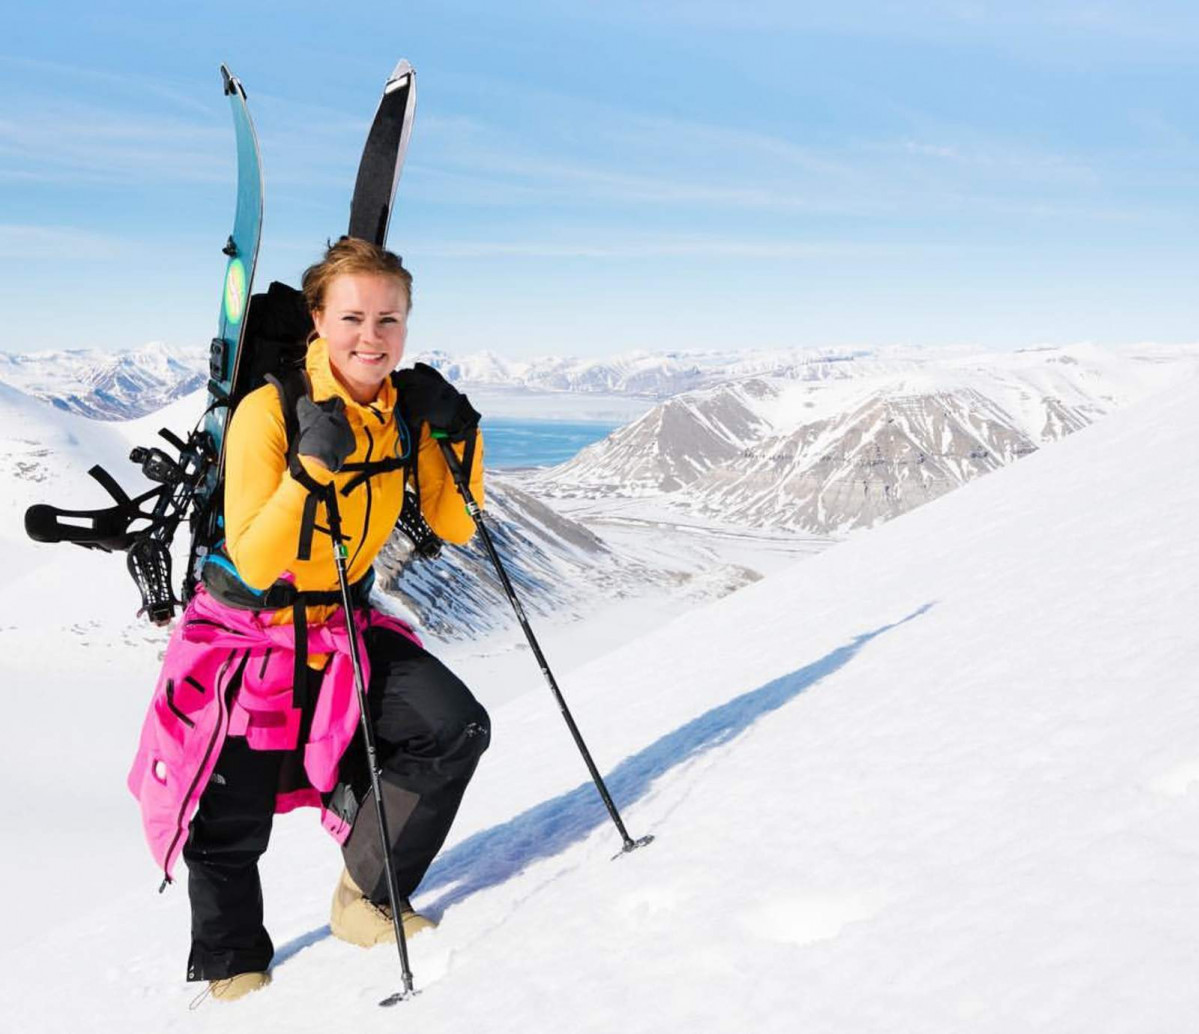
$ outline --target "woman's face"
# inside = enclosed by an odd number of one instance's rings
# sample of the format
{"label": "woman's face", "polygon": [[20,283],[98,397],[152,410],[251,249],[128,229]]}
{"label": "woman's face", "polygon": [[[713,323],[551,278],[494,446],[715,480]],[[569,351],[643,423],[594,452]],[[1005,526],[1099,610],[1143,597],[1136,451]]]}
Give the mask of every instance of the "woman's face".
{"label": "woman's face", "polygon": [[313,314],[317,333],[327,341],[330,363],[336,376],[358,403],[368,403],[375,398],[380,387],[402,358],[406,340],[408,300],[404,285],[393,277],[377,274],[345,274],[332,279],[326,291],[323,310]]}

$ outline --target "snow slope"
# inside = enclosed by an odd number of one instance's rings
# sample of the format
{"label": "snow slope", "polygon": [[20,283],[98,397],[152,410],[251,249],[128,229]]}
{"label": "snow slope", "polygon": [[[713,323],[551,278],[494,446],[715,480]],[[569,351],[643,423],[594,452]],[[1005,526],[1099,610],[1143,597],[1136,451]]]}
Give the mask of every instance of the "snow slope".
{"label": "snow slope", "polygon": [[[122,673],[98,663],[96,681],[71,682],[69,643],[51,661],[0,650],[15,727],[37,729],[47,698],[71,702],[88,736],[63,721],[57,736],[72,765],[44,765],[10,724],[0,768],[14,797],[34,788],[56,800],[79,787],[90,819],[111,814],[113,831],[73,845],[73,879],[63,884],[54,854],[59,814],[37,806],[4,827],[23,830],[19,895],[72,898],[72,913],[41,926],[5,930],[0,1030],[37,1032],[418,1030],[426,1034],[488,1031],[921,1032],[1144,1034],[1193,1030],[1199,999],[1194,963],[1199,951],[1199,700],[1195,693],[1199,483],[1190,443],[1199,431],[1199,383],[1192,379],[909,514],[786,569],[571,671],[562,684],[634,834],[655,833],[652,847],[612,862],[618,844],[547,694],[530,671],[530,692],[493,709],[495,736],[452,836],[416,901],[443,922],[411,945],[420,996],[389,1011],[374,1004],[398,985],[394,953],[361,951],[331,940],[323,924],[339,860],[309,815],[281,819],[264,865],[268,923],[279,947],[273,986],[238,1005],[187,1007],[196,990],[182,984],[188,912],[181,887],[157,898],[149,860],[124,867],[132,822],[119,780],[136,734],[132,686],[112,697]],[[0,612],[6,642],[24,619],[6,590]]]}

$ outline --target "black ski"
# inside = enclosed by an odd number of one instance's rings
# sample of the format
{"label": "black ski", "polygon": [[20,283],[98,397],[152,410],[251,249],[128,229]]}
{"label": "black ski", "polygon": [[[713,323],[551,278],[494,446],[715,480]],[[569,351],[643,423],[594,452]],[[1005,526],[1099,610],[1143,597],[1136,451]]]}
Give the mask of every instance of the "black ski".
{"label": "black ski", "polygon": [[348,235],[373,242],[381,246],[385,244],[397,187],[412,130],[416,96],[414,70],[407,60],[401,59],[387,80],[362,153],[352,199]]}

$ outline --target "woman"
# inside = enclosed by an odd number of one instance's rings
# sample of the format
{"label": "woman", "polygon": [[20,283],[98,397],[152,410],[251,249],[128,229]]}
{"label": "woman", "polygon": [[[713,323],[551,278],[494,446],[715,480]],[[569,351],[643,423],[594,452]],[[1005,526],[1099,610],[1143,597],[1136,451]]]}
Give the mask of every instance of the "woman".
{"label": "woman", "polygon": [[345,238],[304,274],[303,291],[316,328],[304,361],[310,392],[297,400],[289,431],[286,394],[278,383],[260,387],[240,402],[227,430],[223,545],[204,562],[202,583],[174,632],[129,781],[141,803],[146,834],[167,878],[180,853],[187,863],[193,928],[187,979],[208,981],[213,998],[232,1000],[268,984],[273,945],[263,925],[257,860],[266,847],[274,813],[302,805],[320,805],[324,824],[342,844],[346,867],[335,891],[330,924],[333,935],[364,947],[394,939],[382,853],[361,746],[355,736],[359,720],[324,491],[336,492],[376,737],[403,924],[408,935],[433,925],[406,902],[440,849],[490,733],[487,714],[459,680],[427,652],[407,625],[367,607],[372,562],[393,531],[408,489],[435,534],[451,542],[466,542],[474,530],[429,427],[451,435],[477,500],[482,498],[482,453],[475,414],[468,401],[427,368],[404,383],[390,376],[404,353],[412,279],[396,256],[364,241]]}

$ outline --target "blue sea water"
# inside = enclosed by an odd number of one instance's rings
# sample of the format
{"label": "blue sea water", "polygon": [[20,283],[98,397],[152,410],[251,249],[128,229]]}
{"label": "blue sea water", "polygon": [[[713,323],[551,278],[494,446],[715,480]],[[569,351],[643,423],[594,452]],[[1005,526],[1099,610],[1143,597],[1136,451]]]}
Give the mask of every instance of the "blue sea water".
{"label": "blue sea water", "polygon": [[621,425],[616,423],[588,421],[567,421],[485,417],[481,424],[485,439],[485,459],[488,467],[503,468],[555,465],[571,458],[586,446],[603,438]]}

